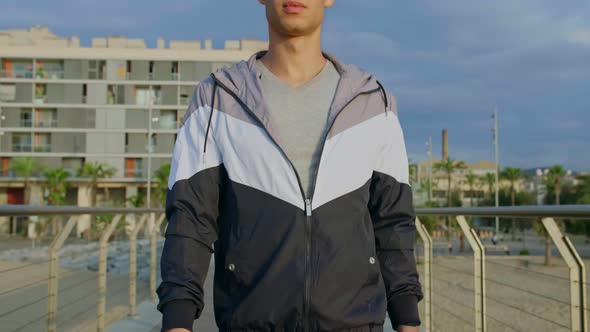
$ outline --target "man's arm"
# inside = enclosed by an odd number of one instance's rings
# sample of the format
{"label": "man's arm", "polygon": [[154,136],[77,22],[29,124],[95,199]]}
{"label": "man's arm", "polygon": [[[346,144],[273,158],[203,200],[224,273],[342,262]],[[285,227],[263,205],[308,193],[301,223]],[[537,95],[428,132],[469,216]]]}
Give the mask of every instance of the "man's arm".
{"label": "man's arm", "polygon": [[379,157],[371,182],[369,207],[373,223],[376,249],[387,294],[388,312],[394,328],[401,328],[400,331],[412,331],[411,327],[420,325],[417,303],[422,298],[422,294],[414,257],[415,227],[415,216],[412,200],[412,193],[409,184],[408,163],[403,135],[395,110],[395,103],[390,103],[394,112],[388,112],[386,119],[386,128],[383,148]]}
{"label": "man's arm", "polygon": [[217,219],[219,215],[219,198],[223,181],[225,175],[220,156],[211,133],[208,134],[206,156],[203,151],[207,121],[211,109],[199,91],[203,87],[198,87],[193,94],[189,108],[178,133],[174,148],[166,201],[166,214],[168,222],[161,260],[161,271],[162,281],[157,291],[159,298],[158,310],[163,313],[162,331],[181,331],[192,330],[193,323],[200,315],[204,306],[203,300],[204,296],[203,284],[208,272],[214,242],[217,238]]}

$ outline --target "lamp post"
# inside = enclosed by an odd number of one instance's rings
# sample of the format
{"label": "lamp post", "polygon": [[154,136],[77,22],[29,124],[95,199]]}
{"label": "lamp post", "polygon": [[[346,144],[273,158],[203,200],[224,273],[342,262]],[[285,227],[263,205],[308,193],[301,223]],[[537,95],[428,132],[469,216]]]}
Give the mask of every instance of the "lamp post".
{"label": "lamp post", "polygon": [[[498,115],[497,108],[495,108],[493,116],[494,122],[493,136],[495,155],[495,206],[498,207],[499,205],[499,155],[498,132]],[[499,233],[499,217],[495,217],[495,231],[498,236]]]}
{"label": "lamp post", "polygon": [[432,172],[433,168],[432,151],[432,137],[429,137],[429,139],[427,143],[428,147],[428,151],[427,151],[429,162],[429,166],[428,171],[429,169],[428,178],[428,202],[432,201]]}

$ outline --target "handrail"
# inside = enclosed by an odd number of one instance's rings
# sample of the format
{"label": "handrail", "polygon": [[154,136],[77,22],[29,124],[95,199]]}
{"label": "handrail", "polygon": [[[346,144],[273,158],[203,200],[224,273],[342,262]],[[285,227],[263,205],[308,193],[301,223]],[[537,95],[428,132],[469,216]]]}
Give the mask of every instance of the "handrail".
{"label": "handrail", "polygon": [[590,218],[590,205],[546,205],[542,206],[515,206],[493,207],[462,207],[440,208],[416,208],[416,214],[422,216],[426,215],[435,216],[455,216],[459,215],[468,216],[491,217],[527,217],[531,218],[542,217],[565,218]]}
{"label": "handrail", "polygon": [[114,207],[88,207],[66,206],[42,206],[20,205],[0,205],[0,216],[30,216],[53,215],[73,215],[90,214],[94,215],[107,214],[128,214],[151,213],[160,213],[165,211],[161,208],[136,208]]}
{"label": "handrail", "polygon": [[[416,208],[416,214],[423,216],[427,215],[434,216],[454,216],[459,215],[468,216],[491,217],[526,217],[530,218],[543,217],[566,218],[590,218],[590,205],[547,205],[543,206],[519,206],[489,207],[462,207],[440,208]],[[138,213],[155,213],[164,212],[164,208],[137,208],[115,207],[89,207],[67,206],[43,206],[21,205],[0,205],[0,216],[21,216],[44,215],[68,215],[91,214]]]}

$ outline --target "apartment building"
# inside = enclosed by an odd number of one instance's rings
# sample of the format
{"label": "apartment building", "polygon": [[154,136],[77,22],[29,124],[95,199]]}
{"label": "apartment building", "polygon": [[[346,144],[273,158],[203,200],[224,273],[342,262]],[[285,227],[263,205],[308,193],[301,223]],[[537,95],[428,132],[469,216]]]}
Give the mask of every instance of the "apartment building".
{"label": "apartment building", "polygon": [[[46,168],[64,168],[73,172],[87,162],[103,162],[117,169],[115,176],[100,185],[109,187],[111,195],[122,200],[145,188],[148,174],[170,160],[177,129],[195,85],[220,67],[231,65],[268,46],[266,42],[255,40],[226,40],[223,49],[213,49],[211,40],[171,40],[157,39],[157,47],[149,48],[144,40],[117,36],[92,39],[90,47],[81,46],[78,37],[65,38],[51,33],[47,27],[34,27],[27,30],[14,30],[0,31],[0,204],[18,204],[23,202],[23,182],[16,178],[10,167],[11,161],[16,157],[29,156]],[[84,181],[74,181],[74,185],[68,199],[71,204],[88,205],[88,197],[82,197]],[[42,187],[32,185],[31,203],[43,204]]]}

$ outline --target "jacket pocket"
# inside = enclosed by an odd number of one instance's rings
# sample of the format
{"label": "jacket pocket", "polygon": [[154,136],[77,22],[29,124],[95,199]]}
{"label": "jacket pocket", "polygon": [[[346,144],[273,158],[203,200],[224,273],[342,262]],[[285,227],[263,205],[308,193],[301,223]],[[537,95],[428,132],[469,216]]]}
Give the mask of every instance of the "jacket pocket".
{"label": "jacket pocket", "polygon": [[368,235],[366,241],[366,249],[367,247],[366,256],[366,264],[368,273],[366,285],[374,285],[379,283],[381,277],[381,273],[380,266],[376,252],[375,246],[375,242],[372,230],[367,233]]}

